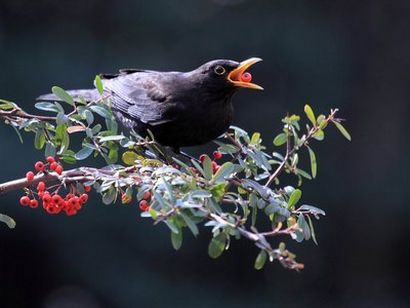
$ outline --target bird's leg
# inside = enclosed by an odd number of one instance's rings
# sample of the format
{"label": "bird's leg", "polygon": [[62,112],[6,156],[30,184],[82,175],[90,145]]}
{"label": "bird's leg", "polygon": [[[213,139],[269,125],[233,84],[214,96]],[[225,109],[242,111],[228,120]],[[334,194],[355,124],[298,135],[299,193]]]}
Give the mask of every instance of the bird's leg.
{"label": "bird's leg", "polygon": [[199,160],[186,153],[181,151],[179,147],[173,147],[171,148],[174,153],[188,159],[189,161],[194,160],[198,162],[199,162]]}
{"label": "bird's leg", "polygon": [[189,159],[190,160],[196,160],[194,161],[200,162],[197,158],[193,157],[190,155],[184,152],[183,153],[181,150],[179,154]]}

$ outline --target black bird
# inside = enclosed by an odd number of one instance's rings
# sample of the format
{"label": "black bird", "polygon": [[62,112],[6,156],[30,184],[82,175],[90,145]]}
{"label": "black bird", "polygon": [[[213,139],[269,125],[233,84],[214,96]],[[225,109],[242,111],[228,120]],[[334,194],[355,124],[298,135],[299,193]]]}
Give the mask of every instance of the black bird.
{"label": "black bird", "polygon": [[[232,95],[240,88],[246,88],[262,90],[263,88],[253,83],[243,81],[242,74],[252,65],[260,61],[260,58],[251,58],[239,63],[231,60],[214,60],[206,63],[191,72],[164,72],[134,69],[124,69],[114,75],[101,75],[105,94],[110,95],[112,103],[112,110],[119,123],[127,130],[133,129],[139,134],[145,136],[148,129],[153,133],[157,141],[163,145],[169,146],[178,151],[180,147],[199,145],[211,141],[225,132],[231,124],[233,119]],[[80,96],[89,101],[96,100],[101,97],[95,89],[67,91],[77,100]],[[59,100],[52,93],[38,97],[38,100]]]}

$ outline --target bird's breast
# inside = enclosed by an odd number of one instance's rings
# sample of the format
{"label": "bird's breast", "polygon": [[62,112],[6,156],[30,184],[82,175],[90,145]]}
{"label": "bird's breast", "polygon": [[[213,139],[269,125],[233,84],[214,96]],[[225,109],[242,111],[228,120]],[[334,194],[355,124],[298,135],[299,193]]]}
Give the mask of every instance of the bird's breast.
{"label": "bird's breast", "polygon": [[169,112],[174,113],[174,120],[159,126],[153,128],[154,134],[161,143],[177,147],[190,146],[202,144],[206,143],[216,138],[225,132],[231,124],[233,119],[233,107],[230,98],[222,101],[214,101],[207,103],[204,101],[198,104],[176,104],[176,108]]}

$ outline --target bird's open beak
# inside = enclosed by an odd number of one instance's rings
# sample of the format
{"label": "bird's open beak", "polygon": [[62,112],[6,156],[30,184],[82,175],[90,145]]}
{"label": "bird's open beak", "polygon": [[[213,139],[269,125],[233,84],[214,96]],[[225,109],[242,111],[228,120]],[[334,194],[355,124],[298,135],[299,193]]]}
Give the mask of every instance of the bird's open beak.
{"label": "bird's open beak", "polygon": [[241,77],[244,72],[251,66],[256,63],[262,61],[262,59],[260,58],[253,57],[241,62],[237,68],[233,70],[228,74],[227,79],[231,82],[236,86],[244,88],[247,88],[259,90],[263,90],[264,89],[260,86],[256,84],[249,82],[245,82],[241,80]]}

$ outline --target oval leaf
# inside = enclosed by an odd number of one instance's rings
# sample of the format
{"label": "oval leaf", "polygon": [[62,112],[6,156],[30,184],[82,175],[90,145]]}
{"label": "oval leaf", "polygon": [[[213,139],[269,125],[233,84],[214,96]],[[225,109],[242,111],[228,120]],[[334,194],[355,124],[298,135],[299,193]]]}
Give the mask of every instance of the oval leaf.
{"label": "oval leaf", "polygon": [[308,118],[312,123],[314,125],[316,125],[316,119],[313,111],[311,107],[307,104],[304,106],[304,110]]}
{"label": "oval leaf", "polygon": [[281,133],[275,137],[273,141],[273,144],[276,146],[280,146],[284,144],[285,142],[286,144],[287,139],[287,135],[285,133]]}
{"label": "oval leaf", "polygon": [[179,250],[182,245],[183,238],[183,234],[181,228],[178,233],[172,232],[171,233],[171,239],[172,245],[175,250]]}
{"label": "oval leaf", "polygon": [[54,94],[63,101],[69,104],[70,105],[74,106],[74,100],[71,95],[66,92],[65,90],[60,87],[56,86],[53,86],[52,89],[53,94]]}
{"label": "oval leaf", "polygon": [[317,165],[316,156],[313,150],[309,147],[308,147],[310,159],[311,165],[311,169],[312,177],[315,178],[317,174]]}
{"label": "oval leaf", "polygon": [[225,233],[221,233],[216,236],[217,237],[212,238],[212,239],[208,247],[208,253],[210,257],[215,259],[219,257],[223,252],[226,244],[226,235]]}
{"label": "oval leaf", "polygon": [[338,129],[347,140],[351,141],[351,137],[347,130],[346,129],[341,123],[337,122],[333,122]]}
{"label": "oval leaf", "polygon": [[255,261],[255,262],[254,266],[256,270],[259,270],[263,268],[265,264],[267,258],[267,254],[266,251],[262,250],[261,250],[258,255]]}
{"label": "oval leaf", "polygon": [[98,74],[95,78],[95,86],[98,91],[100,95],[102,95],[104,91],[103,86],[103,84],[101,79],[99,75]]}
{"label": "oval leaf", "polygon": [[83,160],[90,156],[93,152],[94,150],[92,148],[84,146],[80,151],[79,151],[74,155],[75,159],[79,160]]}
{"label": "oval leaf", "polygon": [[288,207],[289,209],[293,208],[300,199],[302,195],[302,191],[299,189],[295,189],[291,194],[288,201]]}

